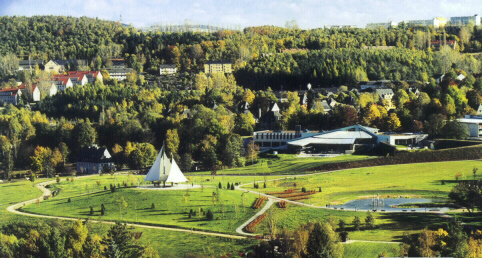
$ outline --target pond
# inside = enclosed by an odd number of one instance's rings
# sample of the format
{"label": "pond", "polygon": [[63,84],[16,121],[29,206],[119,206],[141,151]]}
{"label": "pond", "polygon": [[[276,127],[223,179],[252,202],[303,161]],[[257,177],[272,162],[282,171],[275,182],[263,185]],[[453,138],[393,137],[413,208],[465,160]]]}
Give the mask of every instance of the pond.
{"label": "pond", "polygon": [[[423,208],[423,203],[440,203],[440,200],[423,198],[378,198],[374,197],[369,199],[360,199],[349,201],[342,205],[334,205],[327,207],[340,210],[363,211],[394,212],[444,212],[450,210],[446,207],[433,207],[433,205],[427,205],[430,207],[424,207]],[[406,204],[412,204],[410,203],[417,204],[422,204],[422,205],[417,205],[421,208],[393,207],[396,206]]]}

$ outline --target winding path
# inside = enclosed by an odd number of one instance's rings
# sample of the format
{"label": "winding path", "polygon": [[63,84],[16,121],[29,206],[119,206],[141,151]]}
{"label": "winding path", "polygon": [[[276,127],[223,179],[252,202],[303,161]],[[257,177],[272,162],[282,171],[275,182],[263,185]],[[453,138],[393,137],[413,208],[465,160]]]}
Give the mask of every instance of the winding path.
{"label": "winding path", "polygon": [[254,234],[243,232],[243,228],[244,228],[250,223],[265,212],[276,202],[272,199],[269,199],[266,205],[257,213],[251,218],[244,223],[236,229],[236,232],[239,234],[249,236],[256,236],[256,234]]}
{"label": "winding path", "polygon": [[[23,212],[18,209],[26,205],[36,203],[38,200],[43,201],[43,196],[51,196],[51,191],[44,186],[57,182],[55,181],[50,181],[42,183],[36,184],[36,187],[42,191],[42,195],[37,198],[30,200],[11,205],[12,206],[7,207],[7,211],[20,215],[34,217],[52,219],[57,219],[61,220],[74,221],[79,220],[76,218],[72,218],[66,217],[35,214]],[[180,232],[196,234],[212,236],[228,238],[233,239],[246,239],[248,236],[243,236],[235,235],[220,233],[207,232],[196,230],[158,226],[145,225],[141,224],[133,223],[126,223],[127,226],[131,226],[141,228],[155,229]],[[115,222],[109,221],[89,220],[90,222],[111,225],[115,224]]]}

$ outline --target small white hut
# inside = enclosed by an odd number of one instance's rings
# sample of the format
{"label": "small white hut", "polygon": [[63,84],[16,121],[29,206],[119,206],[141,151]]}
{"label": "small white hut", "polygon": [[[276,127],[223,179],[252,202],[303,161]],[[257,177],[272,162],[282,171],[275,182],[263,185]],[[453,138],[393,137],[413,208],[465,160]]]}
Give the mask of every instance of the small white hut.
{"label": "small white hut", "polygon": [[164,150],[164,145],[160,151],[153,165],[146,176],[144,181],[157,182],[163,182],[164,186],[166,182],[171,184],[188,182],[189,181],[183,174],[176,163],[174,159],[170,160],[167,156]]}

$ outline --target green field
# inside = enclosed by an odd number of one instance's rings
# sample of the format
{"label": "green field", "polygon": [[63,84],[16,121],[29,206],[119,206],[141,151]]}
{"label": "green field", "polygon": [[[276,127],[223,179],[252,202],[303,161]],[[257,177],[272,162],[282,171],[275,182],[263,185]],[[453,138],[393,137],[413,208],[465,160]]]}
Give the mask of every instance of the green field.
{"label": "green field", "polygon": [[[112,176],[108,175],[98,176],[91,176],[74,178],[74,182],[62,179],[60,183],[55,183],[50,186],[52,191],[61,190],[59,195],[37,205],[26,206],[23,210],[32,213],[51,215],[61,214],[66,217],[99,219],[113,221],[133,222],[147,224],[199,229],[210,231],[233,233],[238,226],[255,214],[257,210],[251,208],[257,197],[253,194],[246,194],[241,191],[226,190],[227,182],[234,182],[245,183],[263,179],[265,177],[252,177],[202,176],[190,177],[190,181],[203,187],[186,190],[176,190],[168,191],[137,188],[136,185],[140,183],[144,176],[124,175]],[[204,213],[210,210],[214,213],[214,221],[206,220]],[[111,185],[122,186],[126,184],[130,187],[120,187],[114,192],[109,190]],[[103,203],[106,211],[102,217],[100,209]],[[191,210],[197,213],[188,217]],[[90,207],[93,207],[94,213],[90,215]],[[220,181],[224,189],[218,189]],[[213,203],[213,194],[217,195]]]}
{"label": "green field", "polygon": [[344,257],[357,258],[378,258],[380,254],[384,253],[389,257],[395,257],[399,256],[399,249],[400,249],[399,245],[394,244],[374,243],[353,243],[349,244],[344,244]]}
{"label": "green field", "polygon": [[[345,170],[306,176],[299,176],[273,181],[267,181],[267,189],[259,188],[263,192],[278,192],[290,188],[299,188],[304,187],[308,190],[314,189],[318,191],[320,186],[322,191],[312,195],[312,198],[303,202],[320,206],[324,206],[330,203],[341,203],[362,197],[369,197],[378,194],[382,195],[386,198],[387,196],[396,197],[403,195],[412,195],[428,197],[447,197],[448,192],[454,187],[455,183],[447,183],[442,186],[442,180],[455,180],[455,175],[458,171],[462,175],[460,179],[473,179],[472,169],[475,167],[482,167],[482,161],[457,161],[453,162],[423,163],[373,167]],[[245,189],[253,190],[253,184],[249,184],[242,186]]]}
{"label": "green field", "polygon": [[306,170],[327,163],[350,161],[361,160],[369,158],[375,158],[375,157],[359,155],[343,155],[335,157],[297,157],[297,155],[287,154],[280,154],[276,155],[267,155],[258,159],[258,164],[248,166],[221,170],[217,170],[217,174],[235,175],[238,174],[257,174],[261,175],[268,174],[289,174],[287,175],[305,173]]}

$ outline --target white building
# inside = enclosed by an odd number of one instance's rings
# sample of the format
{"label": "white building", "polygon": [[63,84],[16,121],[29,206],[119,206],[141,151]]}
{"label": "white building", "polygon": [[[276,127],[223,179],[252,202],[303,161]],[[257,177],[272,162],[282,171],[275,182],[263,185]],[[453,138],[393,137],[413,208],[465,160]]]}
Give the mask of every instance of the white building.
{"label": "white building", "polygon": [[369,23],[366,25],[366,29],[388,29],[397,27],[397,23],[393,21],[388,21],[390,22],[382,23]]}
{"label": "white building", "polygon": [[480,26],[481,24],[481,17],[477,14],[473,16],[454,17],[451,17],[450,20],[450,24],[453,25],[470,25]]}
{"label": "white building", "polygon": [[177,73],[177,66],[173,64],[161,64],[160,67],[160,75],[168,75]]}
{"label": "white building", "polygon": [[77,172],[83,174],[95,174],[102,173],[105,167],[108,167],[114,169],[114,163],[111,156],[109,152],[106,148],[100,148],[96,146],[91,146],[93,147],[88,147],[82,148],[78,159],[76,164]]}
{"label": "white building", "polygon": [[403,21],[407,24],[413,26],[433,26],[434,28],[445,27],[445,26],[447,23],[447,19],[445,18],[439,17],[435,17],[435,18],[427,20],[413,20]]}
{"label": "white building", "polygon": [[128,74],[132,73],[133,68],[112,68],[110,69],[105,69],[108,71],[111,78],[120,81],[126,80]]}
{"label": "white building", "polygon": [[468,115],[466,115],[465,118],[461,118],[457,119],[458,122],[464,124],[468,127],[469,135],[472,138],[482,138],[482,116]]}

